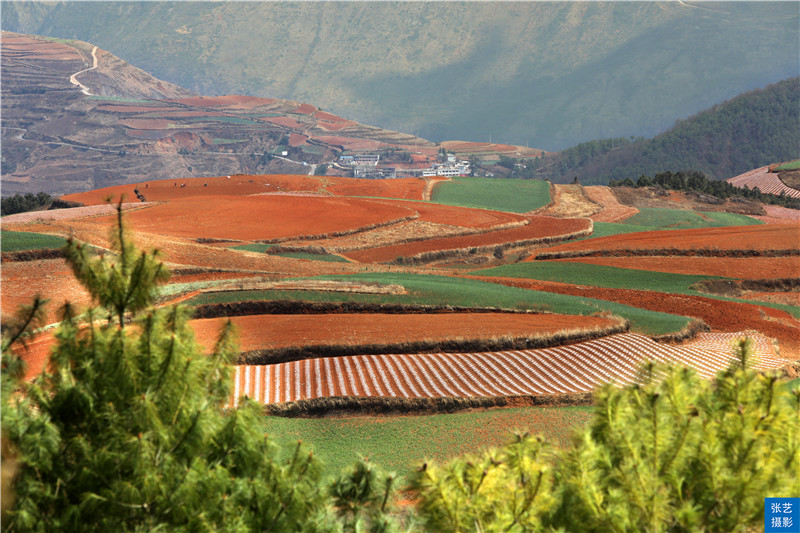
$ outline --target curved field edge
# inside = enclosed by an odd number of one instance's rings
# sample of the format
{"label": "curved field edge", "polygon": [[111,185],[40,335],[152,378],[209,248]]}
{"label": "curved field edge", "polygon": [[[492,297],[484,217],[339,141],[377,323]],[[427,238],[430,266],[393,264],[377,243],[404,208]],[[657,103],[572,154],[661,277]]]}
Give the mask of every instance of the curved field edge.
{"label": "curved field edge", "polygon": [[350,275],[319,276],[310,279],[372,283],[397,284],[406,288],[408,294],[386,295],[327,293],[308,291],[244,291],[207,293],[195,296],[186,303],[199,305],[256,300],[280,300],[330,302],[351,302],[377,304],[401,304],[510,309],[538,311],[572,315],[586,315],[602,312],[607,312],[628,320],[633,331],[651,335],[662,335],[681,331],[691,322],[690,318],[636,308],[619,303],[506,286],[488,281],[444,276],[397,273],[365,273]]}

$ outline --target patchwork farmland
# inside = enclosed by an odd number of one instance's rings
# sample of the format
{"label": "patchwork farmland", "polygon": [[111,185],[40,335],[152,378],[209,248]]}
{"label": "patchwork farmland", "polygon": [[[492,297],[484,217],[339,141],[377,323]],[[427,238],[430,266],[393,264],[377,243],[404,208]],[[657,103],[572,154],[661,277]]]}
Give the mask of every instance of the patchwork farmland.
{"label": "patchwork farmland", "polygon": [[[682,209],[634,205],[614,188],[573,186],[556,188],[513,180],[480,181],[413,178],[375,180],[293,175],[234,175],[183,180],[156,180],[69,195],[63,199],[83,203],[83,207],[4,217],[3,228],[15,250],[4,248],[2,313],[7,317],[38,292],[52,301],[45,322],[55,324],[64,299],[85,307],[92,299],[76,282],[56,250],[67,237],[83,241],[102,253],[110,248],[109,232],[116,219],[106,197],[144,200],[127,205],[126,218],[140,247],[157,248],[173,276],[161,290],[159,306],[182,302],[196,307],[197,317],[191,323],[200,346],[210,350],[222,325],[230,319],[238,331],[240,354],[232,385],[230,407],[246,395],[271,408],[302,402],[343,402],[350,407],[391,400],[395,412],[411,409],[414,401],[464,401],[463,406],[589,401],[591,391],[603,382],[632,383],[645,362],[688,365],[707,378],[733,363],[732,341],[749,336],[756,343],[757,369],[795,375],[800,357],[800,308],[797,304],[800,252],[800,224],[794,210],[769,208],[751,216],[702,208]],[[22,354],[29,364],[26,376],[31,379],[41,371],[53,342],[52,328],[43,330]],[[471,192],[495,185],[503,189],[503,202],[486,200]],[[219,105],[250,105],[224,100]]]}

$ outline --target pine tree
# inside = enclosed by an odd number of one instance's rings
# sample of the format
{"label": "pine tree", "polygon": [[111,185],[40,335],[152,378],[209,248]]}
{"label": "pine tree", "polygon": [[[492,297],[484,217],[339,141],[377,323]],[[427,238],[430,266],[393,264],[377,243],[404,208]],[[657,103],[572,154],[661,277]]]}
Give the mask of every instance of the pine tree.
{"label": "pine tree", "polygon": [[739,361],[712,381],[700,379],[691,368],[650,366],[643,368],[641,383],[623,388],[607,385],[597,390],[594,420],[564,452],[554,453],[539,441],[521,435],[505,447],[470,458],[457,458],[445,466],[424,464],[413,480],[419,493],[418,516],[430,530],[443,532],[556,530],[573,532],[752,531],[763,525],[764,498],[800,495],[800,388],[792,390],[774,374],[761,374],[747,367],[752,341],[741,341],[736,348]]}
{"label": "pine tree", "polygon": [[99,305],[86,313],[82,322],[67,305],[48,368],[35,381],[24,385],[12,341],[22,337],[42,307],[38,301],[3,343],[3,439],[16,448],[20,469],[13,486],[16,496],[14,506],[3,519],[3,526],[10,531],[312,531],[330,529],[317,459],[300,443],[290,454],[281,454],[262,432],[261,409],[247,401],[226,415],[221,409],[230,397],[231,363],[236,351],[230,324],[223,330],[211,355],[203,354],[188,325],[191,310],[178,306],[162,309],[151,308],[158,284],[166,280],[168,274],[155,253],[138,252],[131,243],[118,207],[119,223],[112,236],[113,253],[94,258],[86,246],[71,240],[64,249],[68,262]]}

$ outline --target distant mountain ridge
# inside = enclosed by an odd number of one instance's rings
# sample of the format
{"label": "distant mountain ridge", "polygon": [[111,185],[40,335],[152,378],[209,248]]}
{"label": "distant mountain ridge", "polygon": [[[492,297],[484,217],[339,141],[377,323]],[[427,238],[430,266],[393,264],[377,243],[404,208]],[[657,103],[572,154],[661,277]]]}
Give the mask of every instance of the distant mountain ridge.
{"label": "distant mountain ridge", "polygon": [[763,89],[748,92],[686,119],[678,121],[673,128],[650,139],[631,140],[622,138],[583,143],[546,158],[539,176],[563,183],[577,179],[585,184],[605,184],[612,180],[636,179],[642,174],[652,176],[660,172],[690,170],[701,171],[713,179],[727,179],[759,167],[800,157],[800,76],[770,85]]}
{"label": "distant mountain ridge", "polygon": [[800,15],[794,2],[502,2],[404,2],[67,2],[3,1],[2,21],[3,29],[89,41],[156,75],[202,94],[244,94],[312,102],[340,116],[437,141],[452,139],[536,146],[549,151],[564,149],[585,140],[622,136],[653,136],[680,119],[747,91],[797,75],[800,52]]}

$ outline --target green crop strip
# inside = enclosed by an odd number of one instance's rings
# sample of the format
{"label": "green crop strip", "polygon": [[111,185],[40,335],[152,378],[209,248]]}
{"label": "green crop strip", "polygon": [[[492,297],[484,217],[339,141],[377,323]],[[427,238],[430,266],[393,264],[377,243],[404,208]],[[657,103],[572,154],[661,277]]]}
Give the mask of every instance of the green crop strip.
{"label": "green crop strip", "polygon": [[652,229],[692,229],[696,228],[753,225],[763,224],[762,222],[747,216],[729,213],[711,212],[697,212],[675,209],[649,208],[641,208],[640,212],[621,223],[625,225],[642,226]]}
{"label": "green crop strip", "polygon": [[688,324],[689,318],[663,313],[649,311],[613,302],[516,288],[483,281],[443,276],[381,273],[373,274],[366,273],[347,276],[323,276],[312,279],[369,282],[387,284],[399,284],[406,288],[409,294],[389,295],[342,293],[318,291],[284,291],[276,290],[227,292],[197,295],[189,303],[196,305],[254,300],[280,300],[379,303],[430,305],[449,305],[463,307],[491,307],[508,309],[535,310],[574,315],[586,315],[601,311],[607,311],[630,321],[633,329],[646,334],[657,335],[679,331]]}
{"label": "green crop strip", "polygon": [[8,252],[43,249],[58,249],[62,247],[66,244],[66,240],[62,237],[37,233],[11,231],[3,230],[0,235],[0,247],[3,252]]}
{"label": "green crop strip", "polygon": [[546,206],[550,201],[549,183],[541,180],[518,180],[495,178],[459,177],[439,184],[433,189],[432,202],[454,206],[486,209],[518,213],[524,213]]}
{"label": "green crop strip", "polygon": [[406,475],[421,463],[431,459],[443,462],[450,458],[468,453],[474,453],[509,442],[513,431],[526,429],[532,433],[542,435],[563,446],[567,445],[574,430],[586,427],[593,413],[593,407],[528,407],[460,413],[406,417],[308,418],[285,418],[265,416],[264,431],[284,449],[291,451],[298,440],[312,443],[315,454],[323,460],[328,472],[336,473],[350,465],[361,455],[391,471]]}

